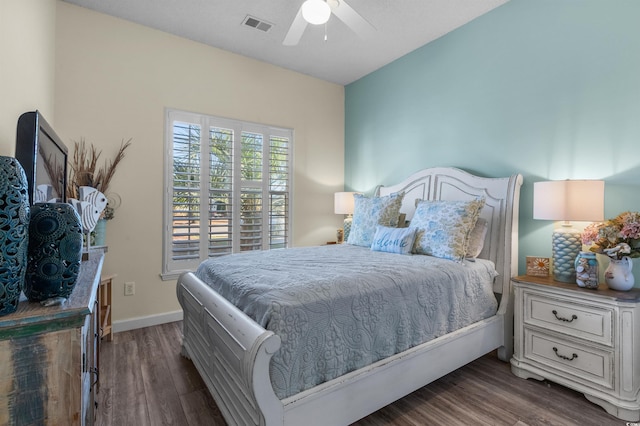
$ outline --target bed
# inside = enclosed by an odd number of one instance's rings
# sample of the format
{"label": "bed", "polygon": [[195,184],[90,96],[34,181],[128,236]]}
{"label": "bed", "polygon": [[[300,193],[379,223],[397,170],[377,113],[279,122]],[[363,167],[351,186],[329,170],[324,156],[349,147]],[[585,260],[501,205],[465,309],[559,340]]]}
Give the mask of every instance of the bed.
{"label": "bed", "polygon": [[[184,312],[182,353],[193,361],[229,425],[347,425],[367,415],[487,353],[496,350],[501,360],[508,361],[512,355],[513,331],[511,277],[517,274],[518,203],[522,177],[518,174],[502,178],[478,177],[456,168],[431,168],[417,172],[396,185],[378,187],[375,194],[381,198],[403,193],[400,211],[411,221],[416,209],[416,200],[470,200],[482,198],[484,202],[478,216],[486,222],[486,234],[477,261],[463,260],[467,270],[492,270],[489,292],[495,297],[495,307],[444,334],[440,327],[428,341],[416,343],[415,336],[393,340],[395,346],[389,354],[382,351],[384,357],[346,370],[317,383],[315,377],[303,387],[282,388],[274,376],[274,368],[287,367],[291,337],[288,332],[272,331],[272,322],[264,320],[259,301],[264,290],[234,292],[205,283],[207,275],[199,268],[198,274],[184,273],[177,281],[177,295]],[[343,271],[336,258],[360,259],[369,256],[380,264],[389,264],[383,256],[395,256],[404,269],[411,269],[413,264],[403,262],[441,263],[438,268],[444,270],[447,260],[431,259],[427,256],[401,256],[370,251],[368,255],[361,248],[346,246],[285,249],[302,256],[301,262],[313,266],[305,257],[329,256],[332,274],[311,273],[320,276],[319,288],[326,292],[341,287],[331,284]],[[381,268],[375,271],[382,284],[387,276],[391,283],[380,292],[399,286],[397,276]],[[228,281],[240,281],[239,268],[230,261],[246,254],[230,257],[224,267],[230,271]],[[281,291],[286,294],[295,283],[295,274],[281,268],[290,283]],[[253,274],[261,261],[244,257],[251,262]],[[394,300],[395,295],[382,293],[382,299]],[[409,295],[409,299],[420,299],[420,295]],[[420,332],[422,325],[409,328]],[[304,336],[314,334],[302,329]],[[323,339],[313,336],[315,343]],[[454,286],[446,284],[444,290]],[[415,321],[411,318],[398,321]]]}

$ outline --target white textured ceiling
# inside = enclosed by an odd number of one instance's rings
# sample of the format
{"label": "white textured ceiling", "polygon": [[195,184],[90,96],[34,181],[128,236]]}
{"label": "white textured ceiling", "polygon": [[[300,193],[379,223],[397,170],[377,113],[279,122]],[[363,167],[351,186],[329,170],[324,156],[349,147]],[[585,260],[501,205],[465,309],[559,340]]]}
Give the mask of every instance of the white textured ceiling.
{"label": "white textured ceiling", "polygon": [[[375,34],[365,40],[361,39],[333,14],[326,26],[327,38],[324,42],[325,26],[308,26],[297,46],[283,46],[282,42],[303,0],[63,0],[71,3],[216,47],[342,85],[348,84],[503,4],[509,0],[346,0],[350,6],[376,28]],[[272,24],[272,28],[267,33],[242,24],[248,15]]]}

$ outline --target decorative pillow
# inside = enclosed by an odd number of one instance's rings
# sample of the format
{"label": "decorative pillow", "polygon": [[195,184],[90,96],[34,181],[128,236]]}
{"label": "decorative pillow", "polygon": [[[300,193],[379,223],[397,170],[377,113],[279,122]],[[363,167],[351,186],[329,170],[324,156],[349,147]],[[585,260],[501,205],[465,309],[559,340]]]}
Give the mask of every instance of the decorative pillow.
{"label": "decorative pillow", "polygon": [[371,250],[385,252],[401,254],[410,254],[412,250],[415,239],[416,232],[416,228],[397,228],[382,226],[377,226],[371,247]]}
{"label": "decorative pillow", "polygon": [[[406,214],[404,213],[400,213],[398,217],[397,226],[397,228],[406,228],[408,225],[406,219]],[[393,226],[394,224],[392,223],[391,225]]]}
{"label": "decorative pillow", "polygon": [[360,194],[354,194],[354,212],[352,224],[347,243],[354,245],[369,247],[371,246],[377,225],[390,226],[396,226],[398,219],[399,212],[405,192],[388,195],[387,196],[370,198]]}
{"label": "decorative pillow", "polygon": [[480,211],[484,205],[485,198],[468,201],[420,201],[409,228],[417,228],[416,239],[414,246],[414,253],[430,255],[441,258],[461,261],[464,257],[468,248],[469,235],[477,220]]}
{"label": "decorative pillow", "polygon": [[476,223],[469,235],[469,239],[466,254],[466,258],[477,258],[480,254],[483,248],[488,227],[488,222],[482,218],[478,218]]}

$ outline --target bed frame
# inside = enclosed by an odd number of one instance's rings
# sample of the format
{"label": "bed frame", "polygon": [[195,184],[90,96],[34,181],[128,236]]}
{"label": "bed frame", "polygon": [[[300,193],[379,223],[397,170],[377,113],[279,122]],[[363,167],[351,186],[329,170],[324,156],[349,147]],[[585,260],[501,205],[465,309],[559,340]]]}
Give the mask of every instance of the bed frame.
{"label": "bed frame", "polygon": [[280,347],[280,337],[264,329],[192,274],[187,272],[178,279],[177,295],[184,312],[182,353],[193,361],[229,425],[347,425],[482,356],[497,349],[499,358],[509,362],[513,348],[513,298],[510,278],[517,274],[518,218],[519,194],[522,178],[519,174],[504,178],[483,178],[452,168],[429,168],[416,173],[397,185],[376,188],[376,194],[381,195],[402,191],[406,193],[401,211],[410,219],[415,211],[415,199],[438,200],[465,200],[480,196],[487,198],[481,214],[490,224],[481,257],[494,261],[500,276],[495,280],[494,289],[500,301],[496,315],[425,343],[282,400],[276,397],[270,382],[269,365],[271,357]]}

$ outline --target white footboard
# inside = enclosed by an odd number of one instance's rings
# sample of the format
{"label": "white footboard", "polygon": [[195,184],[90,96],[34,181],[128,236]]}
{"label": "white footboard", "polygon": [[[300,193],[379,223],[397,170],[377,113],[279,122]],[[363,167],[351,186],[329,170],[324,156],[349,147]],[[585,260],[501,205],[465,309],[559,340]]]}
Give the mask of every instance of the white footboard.
{"label": "white footboard", "polygon": [[229,425],[304,426],[347,425],[495,349],[501,351],[511,347],[511,338],[504,342],[506,323],[513,317],[505,315],[507,299],[502,301],[497,315],[332,380],[283,400],[277,399],[270,382],[269,363],[272,356],[280,347],[280,337],[264,329],[189,272],[179,278],[177,288],[178,298],[184,310],[183,354],[191,358],[213,396]]}
{"label": "white footboard", "polygon": [[280,337],[264,329],[230,303],[204,284],[191,273],[184,273],[178,280],[177,295],[184,312],[183,331],[183,355],[191,358],[228,423],[242,425],[282,424],[282,404],[273,391],[269,377],[269,363],[272,356],[280,347]]}

